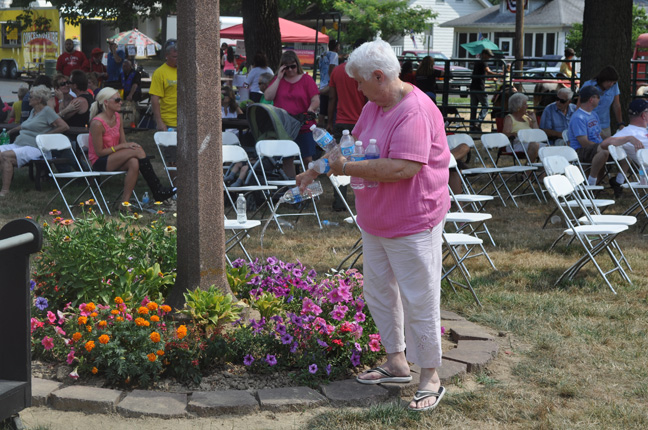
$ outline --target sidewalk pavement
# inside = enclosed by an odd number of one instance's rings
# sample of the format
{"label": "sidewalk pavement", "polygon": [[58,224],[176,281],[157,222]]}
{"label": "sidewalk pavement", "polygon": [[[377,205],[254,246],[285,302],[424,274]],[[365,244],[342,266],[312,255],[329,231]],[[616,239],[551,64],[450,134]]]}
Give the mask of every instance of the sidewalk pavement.
{"label": "sidewalk pavement", "polygon": [[[392,401],[401,397],[414,395],[419,382],[420,368],[412,366],[412,382],[405,384],[392,383],[376,385],[362,385],[351,379],[320,385],[317,390],[306,387],[296,387],[269,389],[254,391],[239,390],[175,393],[156,391],[134,390],[129,392],[117,390],[76,385],[63,387],[60,382],[32,378],[32,406],[47,406],[58,410],[94,413],[116,413],[126,417],[144,417],[177,418],[192,416],[208,417],[229,414],[241,415],[265,411],[281,412],[302,410],[325,405],[357,407]],[[438,370],[442,384],[448,384],[455,378],[467,373],[482,371],[498,354],[498,345],[485,329],[451,312],[442,311],[442,321],[457,346],[443,354],[442,366]]]}

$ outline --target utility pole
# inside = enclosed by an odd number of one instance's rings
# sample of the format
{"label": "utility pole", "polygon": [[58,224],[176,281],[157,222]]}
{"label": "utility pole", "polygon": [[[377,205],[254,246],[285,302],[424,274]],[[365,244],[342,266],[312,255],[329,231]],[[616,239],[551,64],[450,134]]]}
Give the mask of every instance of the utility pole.
{"label": "utility pole", "polygon": [[524,37],[524,20],[525,0],[515,0],[516,8],[516,34],[514,46],[515,55],[517,67],[519,71],[523,71],[523,59]]}

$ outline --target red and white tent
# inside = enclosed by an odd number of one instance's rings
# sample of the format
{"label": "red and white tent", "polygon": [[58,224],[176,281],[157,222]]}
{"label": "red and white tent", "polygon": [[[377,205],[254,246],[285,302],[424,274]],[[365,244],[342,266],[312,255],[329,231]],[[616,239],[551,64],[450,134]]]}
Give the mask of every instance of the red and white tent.
{"label": "red and white tent", "polygon": [[[281,38],[282,43],[298,42],[309,43],[315,43],[316,30],[282,18],[279,18],[279,22]],[[243,29],[243,24],[233,26],[220,30],[220,36],[223,38],[236,39],[241,40],[244,38]],[[318,32],[317,41],[319,43],[328,43],[329,39],[328,35]]]}

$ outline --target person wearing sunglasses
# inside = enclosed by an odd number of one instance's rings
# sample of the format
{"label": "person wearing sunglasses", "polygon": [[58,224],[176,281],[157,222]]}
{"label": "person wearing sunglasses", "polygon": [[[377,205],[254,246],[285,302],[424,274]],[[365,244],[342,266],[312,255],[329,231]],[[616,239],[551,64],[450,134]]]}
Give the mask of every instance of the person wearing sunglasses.
{"label": "person wearing sunglasses", "polygon": [[576,105],[571,103],[573,95],[573,92],[568,88],[562,88],[557,92],[556,101],[546,106],[542,114],[540,122],[540,127],[547,135],[549,139],[550,145],[564,145],[566,144],[562,138],[562,132],[568,128],[571,117],[576,110]]}
{"label": "person wearing sunglasses", "polygon": [[[282,54],[279,69],[275,78],[264,92],[266,101],[273,101],[275,106],[283,109],[293,116],[310,112],[315,119],[320,104],[319,89],[312,77],[304,72],[296,53],[292,51],[287,51]],[[316,144],[310,130],[310,125],[315,124],[315,120],[308,120],[303,124],[295,141],[299,145],[304,163],[308,165],[315,153]],[[283,161],[283,169],[287,176],[294,178],[296,173],[292,157],[285,157]]]}
{"label": "person wearing sunglasses", "polygon": [[63,110],[75,99],[76,95],[71,90],[71,83],[68,77],[61,74],[56,74],[53,79],[53,87],[55,91],[56,105],[55,109],[58,114]]}
{"label": "person wearing sunglasses", "polygon": [[59,115],[67,122],[70,127],[86,127],[89,122],[89,109],[94,100],[87,90],[88,88],[88,81],[86,73],[80,70],[74,70],[71,75],[69,83],[65,85],[75,93],[77,97],[72,100],[63,108],[59,110]]}
{"label": "person wearing sunglasses", "polygon": [[[100,91],[90,109],[89,159],[94,171],[127,171],[123,187],[122,201],[126,202],[130,200],[140,171],[151,190],[156,201],[163,201],[173,196],[176,190],[167,187],[163,187],[153,168],[150,161],[142,147],[134,142],[127,142],[119,112],[121,108],[122,102],[119,91],[113,88],[107,87]],[[122,206],[126,209],[130,206]]]}

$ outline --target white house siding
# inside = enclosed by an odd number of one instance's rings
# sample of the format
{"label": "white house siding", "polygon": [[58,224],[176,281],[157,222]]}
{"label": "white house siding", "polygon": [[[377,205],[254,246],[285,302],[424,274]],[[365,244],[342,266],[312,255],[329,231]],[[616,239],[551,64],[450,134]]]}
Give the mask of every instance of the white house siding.
{"label": "white house siding", "polygon": [[414,0],[410,2],[411,7],[420,6],[429,9],[438,14],[434,21],[434,25],[428,33],[419,33],[415,35],[416,43],[416,48],[410,36],[391,41],[391,42],[398,54],[401,50],[428,50],[428,42],[430,51],[439,51],[444,53],[447,57],[452,57],[453,53],[454,33],[453,28],[439,28],[438,24],[463,16],[468,15],[485,8],[482,3],[476,0]]}

